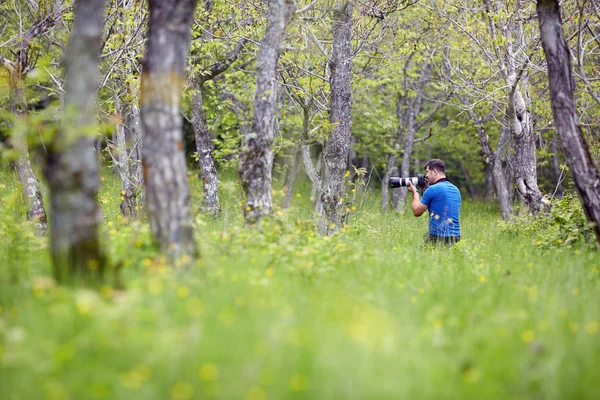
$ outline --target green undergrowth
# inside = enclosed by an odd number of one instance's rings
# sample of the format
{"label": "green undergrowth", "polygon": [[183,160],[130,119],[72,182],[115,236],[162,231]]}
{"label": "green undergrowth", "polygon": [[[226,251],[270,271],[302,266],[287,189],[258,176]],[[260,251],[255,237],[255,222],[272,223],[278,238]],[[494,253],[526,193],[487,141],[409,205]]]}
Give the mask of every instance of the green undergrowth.
{"label": "green undergrowth", "polygon": [[[217,221],[197,213],[202,193],[198,178],[190,175],[195,232],[202,257],[186,269],[173,267],[155,251],[147,223],[126,221],[118,217],[119,185],[117,178],[106,173],[99,198],[103,208],[102,242],[113,264],[123,265],[119,277],[125,288],[115,288],[113,271],[108,271],[104,284],[97,289],[61,287],[52,282],[47,240],[33,235],[31,225],[23,222],[22,201],[15,179],[4,173],[0,190],[0,232],[2,243],[0,278],[0,391],[3,399],[396,399],[408,398],[542,399],[600,398],[600,291],[597,285],[600,256],[593,248],[576,240],[566,245],[540,246],[538,233],[530,229],[508,229],[500,221],[497,207],[465,200],[461,217],[463,240],[452,248],[434,248],[422,246],[427,219],[379,213],[379,192],[372,189],[361,208],[362,193],[350,207],[347,224],[336,237],[318,237],[312,216],[308,182],[301,182],[295,190],[291,209],[280,208],[257,229],[244,228],[240,205],[241,193],[233,178],[221,184],[223,215]],[[283,194],[277,185],[273,198],[280,205]]]}

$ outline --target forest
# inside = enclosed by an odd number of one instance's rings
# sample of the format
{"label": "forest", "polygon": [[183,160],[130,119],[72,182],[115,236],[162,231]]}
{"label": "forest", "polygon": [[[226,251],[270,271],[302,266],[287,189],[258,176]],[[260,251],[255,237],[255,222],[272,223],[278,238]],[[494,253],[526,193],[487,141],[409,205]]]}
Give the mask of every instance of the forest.
{"label": "forest", "polygon": [[[2,399],[303,399],[494,398],[592,399],[600,397],[600,253],[600,0],[0,0],[0,391]],[[438,189],[429,160],[443,159],[448,182],[460,192],[458,242],[431,245],[432,225],[438,217],[426,197]],[[427,174],[429,187],[409,188],[390,184],[395,178]],[[418,218],[415,206],[430,210]]]}

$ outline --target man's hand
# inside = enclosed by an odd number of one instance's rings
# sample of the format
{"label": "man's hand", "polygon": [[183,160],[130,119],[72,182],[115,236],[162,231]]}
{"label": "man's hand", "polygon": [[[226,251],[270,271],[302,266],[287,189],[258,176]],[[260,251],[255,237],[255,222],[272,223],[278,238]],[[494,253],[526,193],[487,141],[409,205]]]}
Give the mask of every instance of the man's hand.
{"label": "man's hand", "polygon": [[418,191],[416,187],[414,186],[413,185],[411,181],[409,181],[408,190],[414,194],[419,192]]}
{"label": "man's hand", "polygon": [[409,183],[408,190],[412,192],[413,194],[413,198],[411,203],[411,207],[413,212],[413,215],[417,217],[421,216],[427,209],[427,206],[426,206],[420,202],[420,196],[418,191],[416,187],[409,181]]}

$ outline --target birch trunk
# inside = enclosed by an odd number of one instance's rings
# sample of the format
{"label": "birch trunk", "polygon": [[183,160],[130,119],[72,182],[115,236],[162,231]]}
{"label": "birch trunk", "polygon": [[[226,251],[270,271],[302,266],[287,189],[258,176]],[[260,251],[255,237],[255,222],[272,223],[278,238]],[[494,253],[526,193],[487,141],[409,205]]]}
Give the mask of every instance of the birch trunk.
{"label": "birch trunk", "polygon": [[276,72],[278,61],[282,48],[285,31],[291,15],[295,9],[295,3],[291,0],[269,0],[269,7],[268,24],[264,39],[261,43],[257,60],[257,71],[256,90],[254,100],[254,112],[251,132],[243,137],[243,149],[240,155],[240,172],[242,187],[246,197],[244,207],[244,215],[247,224],[254,224],[260,222],[264,217],[272,212],[272,195],[271,190],[274,134],[273,128],[277,97],[277,83]]}
{"label": "birch trunk", "polygon": [[350,84],[352,60],[351,48],[352,15],[355,1],[351,0],[342,3],[335,11],[335,19],[333,31],[333,49],[330,64],[331,109],[330,122],[336,126],[328,136],[324,151],[324,169],[321,190],[316,208],[320,215],[318,223],[319,232],[323,235],[328,235],[335,232],[340,227],[345,209],[343,200],[343,184],[350,141],[351,113],[351,88]]}
{"label": "birch trunk", "polygon": [[569,49],[564,36],[561,21],[560,9],[557,0],[538,0],[537,6],[542,45],[547,62],[551,103],[556,128],[576,187],[586,214],[595,231],[598,242],[600,245],[600,176],[598,169],[590,155],[580,127],[576,121],[577,117],[574,98],[574,91],[575,87],[570,59]]}
{"label": "birch trunk", "polygon": [[96,200],[99,183],[99,168],[94,152],[94,138],[89,134],[95,123],[95,104],[98,81],[98,58],[102,41],[105,4],[104,0],[76,1],[75,8],[75,24],[70,45],[65,59],[66,73],[65,115],[60,128],[49,146],[45,174],[50,187],[51,243],[54,276],[57,280],[62,281],[83,277],[102,276],[106,260],[105,255],[99,244],[98,231],[100,220],[100,210]]}
{"label": "birch trunk", "polygon": [[190,42],[191,26],[197,0],[177,0],[166,2],[150,0],[149,5],[150,12],[146,53],[143,63],[143,71],[141,89],[141,118],[144,135],[143,152],[143,169],[146,188],[146,197],[145,202],[153,238],[168,255],[174,259],[188,255],[198,255],[191,224],[186,160],[184,151],[181,109],[181,94]]}

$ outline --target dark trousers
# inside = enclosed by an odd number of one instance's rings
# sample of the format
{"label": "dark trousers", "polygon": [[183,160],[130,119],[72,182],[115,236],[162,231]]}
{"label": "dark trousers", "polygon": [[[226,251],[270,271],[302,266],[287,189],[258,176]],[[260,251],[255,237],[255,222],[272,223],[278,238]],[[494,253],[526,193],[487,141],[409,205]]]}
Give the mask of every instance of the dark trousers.
{"label": "dark trousers", "polygon": [[425,233],[424,239],[426,244],[436,245],[440,244],[448,246],[450,246],[460,241],[461,237],[459,236],[440,236],[427,233],[426,235]]}

